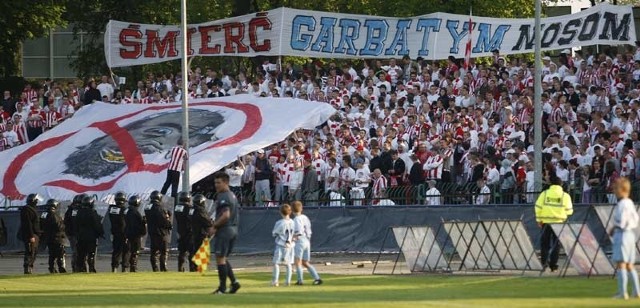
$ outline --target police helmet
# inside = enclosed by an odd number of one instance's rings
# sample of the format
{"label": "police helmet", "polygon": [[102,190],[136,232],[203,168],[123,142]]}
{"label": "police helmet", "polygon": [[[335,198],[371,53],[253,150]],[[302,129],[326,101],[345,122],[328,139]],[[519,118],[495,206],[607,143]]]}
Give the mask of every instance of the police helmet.
{"label": "police helmet", "polygon": [[150,196],[150,200],[153,202],[160,202],[162,199],[162,194],[158,191],[153,191]]}
{"label": "police helmet", "polygon": [[194,196],[193,201],[193,205],[196,206],[204,207],[205,206],[206,198],[205,196],[201,194],[198,194]]}
{"label": "police helmet", "polygon": [[82,204],[83,206],[92,208],[93,207],[95,202],[95,198],[92,196],[85,195],[85,196],[82,201]]}
{"label": "police helmet", "polygon": [[59,202],[57,200],[53,199],[48,199],[46,203],[47,208],[55,210],[56,209],[59,207]]}
{"label": "police helmet", "polygon": [[178,195],[177,200],[178,198],[178,202],[186,204],[190,204],[191,202],[191,195],[187,192],[180,192]]}
{"label": "police helmet", "polygon": [[27,196],[26,203],[27,205],[32,206],[37,206],[38,202],[39,202],[39,198],[37,194],[30,194]]}
{"label": "police helmet", "polygon": [[118,204],[123,204],[127,201],[125,193],[121,192],[117,192],[115,195],[114,199],[117,205]]}
{"label": "police helmet", "polygon": [[73,204],[77,205],[81,205],[85,197],[87,197],[87,194],[82,193],[75,196],[73,200]]}
{"label": "police helmet", "polygon": [[128,203],[130,206],[139,207],[141,203],[141,200],[139,196],[135,195],[129,198]]}

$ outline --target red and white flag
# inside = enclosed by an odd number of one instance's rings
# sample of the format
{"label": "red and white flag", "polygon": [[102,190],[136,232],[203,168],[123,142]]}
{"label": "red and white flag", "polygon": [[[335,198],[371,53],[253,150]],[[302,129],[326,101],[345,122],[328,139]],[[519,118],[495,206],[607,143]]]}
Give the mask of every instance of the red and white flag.
{"label": "red and white flag", "polygon": [[472,45],[472,30],[473,26],[472,19],[472,13],[470,9],[470,12],[468,26],[468,38],[466,46],[465,53],[464,67],[465,71],[468,71],[470,64],[471,53]]}
{"label": "red and white flag", "polygon": [[[136,104],[114,105],[102,103],[95,103],[82,108],[70,118],[42,134],[37,140],[0,152],[0,196],[9,197],[19,200],[30,193],[37,193],[48,198],[68,200],[78,193],[96,194],[100,199],[120,190],[130,193],[144,194],[162,187],[165,172],[170,166],[172,148],[182,136],[182,107],[180,103],[166,104]],[[296,129],[313,129],[328,120],[336,111],[329,104],[282,98],[256,98],[249,95],[237,95],[232,97],[197,99],[190,101],[189,112],[189,160],[176,160],[190,166],[190,185],[235,161],[238,156],[252,152],[283,140]]]}

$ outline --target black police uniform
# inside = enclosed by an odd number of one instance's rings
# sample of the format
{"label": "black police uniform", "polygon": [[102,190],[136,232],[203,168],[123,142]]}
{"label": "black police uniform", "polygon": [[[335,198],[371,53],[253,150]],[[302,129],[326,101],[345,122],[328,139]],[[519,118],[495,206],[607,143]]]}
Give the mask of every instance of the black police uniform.
{"label": "black police uniform", "polygon": [[130,255],[129,262],[131,272],[137,272],[137,263],[140,250],[142,246],[141,241],[142,237],[146,235],[146,222],[139,210],[139,206],[141,202],[140,198],[136,196],[129,197],[129,206],[125,211],[125,232],[127,239],[128,247],[128,251]]}
{"label": "black police uniform", "polygon": [[72,256],[71,263],[73,272],[78,272],[77,251],[77,237],[75,231],[75,220],[83,199],[87,195],[83,194],[75,196],[71,204],[67,209],[64,216],[64,222],[66,235],[69,240],[70,247],[72,252]]}
{"label": "black police uniform", "polygon": [[[151,208],[145,212],[147,218],[148,228],[148,232],[150,239],[150,261],[154,272],[159,271],[167,271],[167,260],[169,249],[169,244],[172,226],[170,215],[162,206],[159,200],[152,200]],[[158,262],[160,265],[158,268]]]}
{"label": "black police uniform", "polygon": [[[230,216],[227,222],[223,225],[217,226],[214,238],[213,253],[217,257],[228,257],[233,249],[237,234],[237,227],[239,222],[238,203],[237,199],[234,193],[229,190],[225,192],[219,192],[216,197],[215,203],[216,207],[216,221],[218,221],[224,211],[230,211]],[[226,293],[226,278],[230,278],[231,286],[230,293],[235,293],[240,287],[239,283],[237,282],[230,263],[227,259],[226,264],[217,264],[220,285],[216,293]]]}
{"label": "black police uniform", "polygon": [[102,219],[93,207],[95,201],[90,197],[85,197],[82,206],[78,211],[76,219],[76,228],[78,252],[78,264],[80,272],[86,272],[87,268],[86,265],[88,264],[90,272],[95,273],[95,257],[97,246],[97,239],[104,236],[104,232],[102,224]]}
{"label": "black police uniform", "polygon": [[[191,208],[190,196],[186,193],[182,192],[178,194],[177,203],[174,208],[174,214],[177,226],[178,237],[178,272],[185,272],[184,264],[187,258],[192,251],[194,246],[193,241],[191,227],[189,221],[188,215]],[[195,271],[195,266],[190,257],[188,261],[189,267],[189,271]]]}
{"label": "black police uniform", "polygon": [[111,224],[112,244],[112,257],[111,261],[112,271],[116,272],[119,266],[122,265],[122,272],[125,272],[128,267],[129,269],[129,261],[127,239],[125,233],[126,224],[125,213],[126,210],[125,205],[126,199],[124,193],[118,193],[115,198],[115,204],[109,206],[107,213]]}
{"label": "black police uniform", "polygon": [[27,204],[21,209],[20,214],[21,227],[20,228],[20,238],[24,243],[25,247],[24,258],[24,274],[32,274],[39,244],[39,241],[41,233],[39,217],[36,207],[38,202],[37,195],[32,194],[27,197]]}
{"label": "black police uniform", "polygon": [[195,254],[208,234],[209,228],[213,227],[213,223],[206,212],[205,205],[206,198],[201,195],[195,195],[193,201],[193,207],[189,210],[188,215],[189,222],[191,227],[192,240],[193,246],[190,255],[191,260]]}
{"label": "black police uniform", "polygon": [[47,203],[47,211],[41,214],[41,224],[43,232],[43,240],[47,245],[49,251],[48,268],[50,273],[66,273],[65,264],[65,253],[64,249],[65,227],[62,217],[57,212],[58,202],[54,200],[49,200]]}

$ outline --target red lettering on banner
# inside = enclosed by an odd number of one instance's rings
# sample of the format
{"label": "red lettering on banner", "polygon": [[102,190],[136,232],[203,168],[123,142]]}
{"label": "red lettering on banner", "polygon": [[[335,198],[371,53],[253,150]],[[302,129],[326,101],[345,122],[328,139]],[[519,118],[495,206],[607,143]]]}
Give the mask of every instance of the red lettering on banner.
{"label": "red lettering on banner", "polygon": [[256,52],[263,52],[271,50],[271,40],[266,39],[261,43],[258,42],[257,30],[259,28],[263,30],[272,30],[272,24],[270,20],[266,17],[256,17],[251,20],[249,24],[249,31],[250,45],[252,49]]}
{"label": "red lettering on banner", "polygon": [[121,58],[126,59],[135,59],[139,58],[142,54],[142,44],[139,40],[143,38],[143,33],[139,29],[139,25],[130,25],[128,28],[122,29],[119,35],[119,43],[126,48],[120,48],[119,52]]}
{"label": "red lettering on banner", "polygon": [[[159,34],[157,30],[146,30],[145,35],[147,36],[147,40],[144,55],[147,58],[152,58],[156,57],[160,58],[169,57],[178,57],[178,52],[176,46],[177,37],[180,31],[168,31],[164,38],[160,39]],[[157,54],[155,53],[157,48]]]}
{"label": "red lettering on banner", "polygon": [[187,32],[188,34],[187,39],[187,43],[188,55],[190,56],[194,54],[195,52],[192,47],[192,42],[193,34],[197,33],[199,31],[195,28],[188,28]]}
{"label": "red lettering on banner", "polygon": [[208,45],[211,41],[211,37],[210,33],[211,31],[216,32],[220,32],[222,28],[220,25],[212,25],[210,26],[200,26],[199,31],[201,35],[201,46],[199,50],[199,54],[202,55],[219,54],[221,48],[219,44],[212,46]]}
{"label": "red lettering on banner", "polygon": [[[245,53],[249,52],[249,48],[242,42],[244,38],[244,31],[245,27],[243,23],[235,22],[231,23],[227,23],[223,25],[225,32],[225,44],[224,53],[234,53],[236,49],[234,48],[233,44],[237,45],[237,53]],[[233,30],[237,30],[237,34],[233,34]]]}

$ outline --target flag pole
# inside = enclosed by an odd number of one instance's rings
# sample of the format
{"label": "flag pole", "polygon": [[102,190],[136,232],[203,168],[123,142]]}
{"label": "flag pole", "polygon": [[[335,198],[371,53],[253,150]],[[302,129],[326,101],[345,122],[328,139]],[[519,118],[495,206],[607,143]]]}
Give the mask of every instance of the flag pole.
{"label": "flag pole", "polygon": [[541,0],[535,0],[535,48],[534,52],[535,56],[534,92],[534,177],[535,191],[538,192],[542,191],[542,173],[543,169],[542,162],[542,108],[541,97],[542,93],[541,78],[542,71],[541,50],[541,9]]}
{"label": "flag pole", "polygon": [[[183,146],[187,153],[187,157],[189,157],[189,117],[188,102],[189,98],[188,91],[189,71],[187,35],[188,35],[187,28],[187,0],[181,0],[181,26],[182,64],[182,96],[181,94],[182,102],[182,136]],[[190,170],[189,161],[185,161],[182,183],[182,191],[189,192],[190,190]]]}

